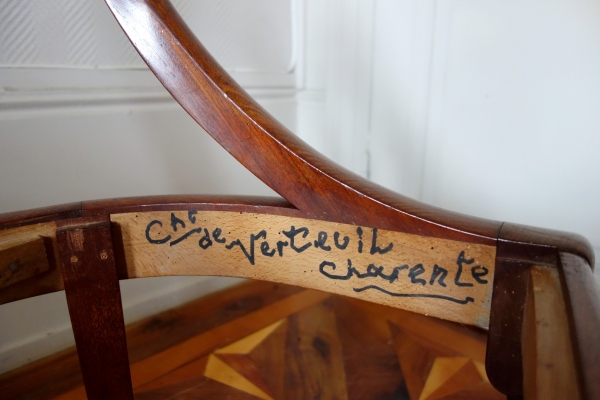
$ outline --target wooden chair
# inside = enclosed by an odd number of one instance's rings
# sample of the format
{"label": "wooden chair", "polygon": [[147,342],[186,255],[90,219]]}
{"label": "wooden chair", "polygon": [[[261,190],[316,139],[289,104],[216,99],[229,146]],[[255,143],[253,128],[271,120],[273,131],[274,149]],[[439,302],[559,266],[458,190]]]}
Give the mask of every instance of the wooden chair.
{"label": "wooden chair", "polygon": [[[491,383],[510,398],[600,398],[600,345],[596,337],[600,327],[600,296],[593,277],[594,253],[586,239],[578,235],[480,219],[438,209],[401,196],[342,169],[309,147],[267,113],[238,86],[199,43],[168,2],[159,0],[106,0],[112,12],[149,67],[182,107],[242,164],[283,198],[167,196],[90,201],[0,215],[0,304],[65,289],[87,394],[90,399],[133,399],[118,279],[176,275],[212,275],[242,277],[291,284],[357,298],[488,329],[486,368]],[[161,371],[146,371],[143,379],[150,379]],[[139,384],[140,375],[133,371],[133,379]]]}

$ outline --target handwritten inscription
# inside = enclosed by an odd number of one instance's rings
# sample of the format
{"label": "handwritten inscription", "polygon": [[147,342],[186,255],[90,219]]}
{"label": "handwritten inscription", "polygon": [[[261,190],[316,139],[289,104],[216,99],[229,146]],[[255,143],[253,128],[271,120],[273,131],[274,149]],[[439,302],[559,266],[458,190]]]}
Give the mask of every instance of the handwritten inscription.
{"label": "handwritten inscription", "polygon": [[[290,225],[278,231],[278,237],[270,237],[265,229],[258,229],[244,237],[231,236],[218,226],[201,226],[196,217],[198,211],[189,210],[185,219],[172,212],[168,221],[157,219],[150,221],[145,228],[145,238],[149,244],[176,246],[185,241],[191,240],[196,241],[199,248],[205,251],[215,245],[229,251],[238,251],[242,253],[249,265],[254,266],[260,257],[270,258],[303,253],[312,247],[322,253],[322,259],[316,267],[321,276],[327,279],[345,281],[352,280],[357,281],[353,291],[357,293],[373,290],[394,297],[437,299],[463,305],[476,301],[472,296],[457,297],[447,294],[399,292],[380,286],[382,281],[392,284],[400,280],[411,285],[426,287],[450,288],[470,287],[489,284],[489,270],[486,266],[477,264],[474,258],[467,257],[465,248],[456,254],[454,260],[456,267],[451,269],[438,263],[428,266],[421,262],[411,265],[407,263],[392,265],[384,265],[373,263],[357,268],[352,261],[352,255],[366,253],[370,256],[384,255],[393,251],[397,246],[392,242],[380,242],[377,228],[355,227],[355,235],[343,235],[338,231],[318,230],[314,233],[308,225],[304,226]],[[346,265],[342,266],[327,257],[334,249],[347,255]],[[170,226],[169,232],[161,228]],[[365,247],[364,242],[370,243]],[[363,282],[368,284],[358,285]]]}
{"label": "handwritten inscription", "polygon": [[158,211],[116,214],[111,215],[111,220],[120,227],[129,277],[209,275],[239,277],[285,283],[353,297],[455,321],[484,327],[488,325],[494,271],[495,247],[389,231],[375,228],[286,216],[227,211],[186,210],[182,211]]}

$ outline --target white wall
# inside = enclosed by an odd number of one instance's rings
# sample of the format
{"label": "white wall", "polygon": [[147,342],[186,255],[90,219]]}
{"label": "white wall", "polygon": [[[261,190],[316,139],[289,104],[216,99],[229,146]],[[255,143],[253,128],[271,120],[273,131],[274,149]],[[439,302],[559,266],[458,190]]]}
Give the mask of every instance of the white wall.
{"label": "white wall", "polygon": [[[0,213],[90,199],[161,194],[229,194],[274,195],[272,191],[242,167],[201,129],[175,102],[157,81],[129,43],[103,2],[57,1],[26,2],[11,0],[0,3]],[[176,1],[176,6],[209,49],[258,101],[292,130],[296,126],[295,71],[297,52],[293,2],[254,1],[251,10],[235,1]],[[0,306],[0,373],[72,345],[73,341],[64,293],[57,293]],[[145,279],[122,282],[125,319],[130,322],[239,281],[225,278],[174,277]]]}
{"label": "white wall", "polygon": [[[320,92],[322,113],[309,122],[299,119],[299,135],[310,139],[311,123],[321,120],[321,149],[337,161],[358,173],[399,192],[441,207],[477,216],[581,233],[591,241],[595,249],[600,249],[600,159],[597,155],[600,145],[600,3],[586,0],[517,1],[415,0],[330,0],[326,5],[315,0],[307,0],[306,92]],[[327,40],[311,40],[311,32],[327,33]],[[304,116],[300,100],[299,116]]]}
{"label": "white wall", "polygon": [[[523,1],[409,0],[259,0],[253,1],[176,1],[175,5],[207,46],[243,86],[298,135],[337,162],[396,191],[442,207],[482,217],[583,233],[600,250],[600,162],[596,154],[600,148],[600,2],[578,0]],[[273,193],[244,170],[184,114],[144,68],[101,2],[26,2],[6,0],[0,4],[0,21],[14,21],[0,26],[0,104],[0,212],[94,198],[173,193],[269,194]],[[70,344],[64,294],[55,294],[0,308],[0,370],[10,368]],[[217,279],[174,278],[124,283],[125,316],[130,321],[228,283]],[[34,312],[34,318],[21,318],[24,308]],[[65,18],[86,23],[64,25]]]}

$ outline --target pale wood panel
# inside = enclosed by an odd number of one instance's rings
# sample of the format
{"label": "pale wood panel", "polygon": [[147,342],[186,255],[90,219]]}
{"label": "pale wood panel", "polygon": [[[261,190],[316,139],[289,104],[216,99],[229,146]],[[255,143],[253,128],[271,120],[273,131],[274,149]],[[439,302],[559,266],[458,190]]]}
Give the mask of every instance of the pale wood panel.
{"label": "pale wood panel", "polygon": [[0,288],[8,287],[23,280],[43,273],[50,270],[54,265],[49,261],[44,238],[48,240],[56,255],[56,248],[55,235],[56,227],[54,222],[48,222],[20,227],[2,231],[0,231]]}
{"label": "pale wood panel", "polygon": [[37,237],[38,238],[27,240],[17,245],[4,245],[0,244],[0,288],[6,287],[28,278],[44,272],[50,269],[43,238]]}
{"label": "pale wood panel", "polygon": [[175,275],[205,275],[234,276],[285,283],[341,294],[441,318],[483,327],[488,325],[495,255],[495,247],[354,226],[314,220],[261,214],[205,211],[177,211],[115,214],[110,219],[119,224],[122,233],[129,278]]}
{"label": "pale wood panel", "polygon": [[17,245],[29,241],[34,240],[40,237],[46,237],[54,239],[56,234],[56,226],[54,222],[49,222],[24,226],[0,231],[0,249],[2,249]]}
{"label": "pale wood panel", "polygon": [[541,266],[532,266],[530,273],[530,284],[525,309],[522,338],[523,346],[524,396],[526,400],[537,399],[577,399],[582,397],[578,386],[573,351],[570,339],[567,314],[557,270],[553,268]]}

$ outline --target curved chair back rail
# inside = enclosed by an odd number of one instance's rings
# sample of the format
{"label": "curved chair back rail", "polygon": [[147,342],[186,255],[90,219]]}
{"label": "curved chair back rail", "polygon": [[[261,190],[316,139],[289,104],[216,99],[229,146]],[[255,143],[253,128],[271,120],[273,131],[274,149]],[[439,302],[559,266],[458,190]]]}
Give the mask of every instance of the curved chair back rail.
{"label": "curved chair back rail", "polygon": [[[441,210],[393,193],[339,167],[306,145],[267,113],[238,86],[198,42],[168,2],[156,0],[106,0],[116,19],[151,69],[182,107],[235,158],[285,199],[195,196],[165,196],[82,202],[0,216],[0,304],[65,288],[88,397],[132,398],[118,279],[178,275],[212,275],[244,277],[287,283],[350,296],[489,329],[486,366],[491,383],[506,395],[541,399],[549,392],[569,398],[600,398],[600,349],[592,334],[600,329],[600,300],[590,269],[594,264],[594,253],[588,241],[577,235],[479,219]],[[101,316],[108,330],[90,329],[88,316]],[[118,349],[104,355],[99,349],[112,344]],[[558,349],[559,356],[544,358],[550,349]],[[554,385],[544,386],[550,377]],[[118,370],[120,378],[112,381]]]}
{"label": "curved chair back rail", "polygon": [[[159,276],[204,275],[234,276],[292,284],[350,296],[484,328],[488,327],[496,251],[495,246],[462,242],[385,230],[374,227],[352,225],[312,219],[282,200],[263,198],[194,198],[168,198],[128,199],[120,201],[89,202],[76,209],[75,205],[61,207],[32,216],[30,211],[21,215],[36,223],[25,225],[16,215],[4,217],[4,227],[11,227],[0,232],[0,242],[12,248],[12,275],[6,277],[0,301],[5,302],[62,288],[58,265],[57,231],[82,218],[101,217],[111,221],[118,277],[122,279]],[[37,257],[29,262],[13,260],[25,260],[27,252],[35,253]],[[30,278],[40,275],[40,284],[35,286]],[[54,271],[52,286],[46,271]]]}

